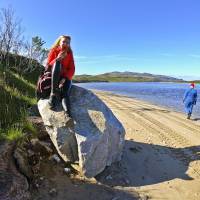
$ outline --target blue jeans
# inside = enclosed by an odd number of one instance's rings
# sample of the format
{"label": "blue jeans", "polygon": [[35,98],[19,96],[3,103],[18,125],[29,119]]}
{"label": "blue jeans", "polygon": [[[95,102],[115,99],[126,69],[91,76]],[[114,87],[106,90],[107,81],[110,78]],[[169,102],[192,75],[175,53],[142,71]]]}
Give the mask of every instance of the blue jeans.
{"label": "blue jeans", "polygon": [[65,81],[62,87],[61,88],[61,94],[62,104],[64,111],[66,111],[71,118],[70,100],[70,91],[72,83],[72,81],[67,79],[65,79]]}
{"label": "blue jeans", "polygon": [[190,101],[186,101],[185,104],[185,110],[187,114],[192,114],[193,108],[194,103]]}
{"label": "blue jeans", "polygon": [[[62,87],[60,89],[60,96],[62,101],[62,105],[65,112],[67,112],[70,117],[71,117],[70,104],[70,98],[69,98],[71,86],[72,85],[72,81],[66,78],[64,83]],[[52,71],[52,77],[51,90],[51,94],[58,94],[59,92],[59,83],[61,79],[63,79],[64,78],[60,76],[60,72],[62,67],[61,63],[58,61],[56,61],[53,66]]]}

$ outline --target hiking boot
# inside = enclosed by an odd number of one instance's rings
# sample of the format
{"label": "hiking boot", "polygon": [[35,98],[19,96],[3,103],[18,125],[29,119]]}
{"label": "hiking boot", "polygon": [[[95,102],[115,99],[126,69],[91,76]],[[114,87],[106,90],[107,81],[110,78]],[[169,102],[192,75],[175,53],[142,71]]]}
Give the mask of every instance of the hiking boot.
{"label": "hiking boot", "polygon": [[50,97],[48,101],[50,108],[51,109],[53,110],[57,105],[58,102],[57,97],[56,95],[50,95]]}
{"label": "hiking boot", "polygon": [[73,126],[74,125],[73,121],[74,122],[72,118],[68,113],[68,112],[65,111],[64,116],[65,114],[66,122],[66,126]]}
{"label": "hiking boot", "polygon": [[189,113],[187,117],[187,119],[190,119],[191,115],[191,113]]}

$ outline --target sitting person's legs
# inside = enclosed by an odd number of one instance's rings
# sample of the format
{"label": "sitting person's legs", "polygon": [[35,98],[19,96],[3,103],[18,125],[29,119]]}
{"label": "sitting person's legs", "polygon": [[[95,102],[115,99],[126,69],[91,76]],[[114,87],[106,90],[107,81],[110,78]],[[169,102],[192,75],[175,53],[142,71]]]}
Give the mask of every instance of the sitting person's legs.
{"label": "sitting person's legs", "polygon": [[61,65],[59,61],[56,61],[53,66],[52,70],[51,91],[50,97],[49,100],[49,104],[51,108],[54,108],[55,107],[58,100],[59,88],[60,75]]}
{"label": "sitting person's legs", "polygon": [[65,112],[69,117],[71,117],[70,102],[70,98],[69,98],[71,86],[72,85],[72,81],[67,79],[66,79],[61,90],[62,92],[62,105]]}

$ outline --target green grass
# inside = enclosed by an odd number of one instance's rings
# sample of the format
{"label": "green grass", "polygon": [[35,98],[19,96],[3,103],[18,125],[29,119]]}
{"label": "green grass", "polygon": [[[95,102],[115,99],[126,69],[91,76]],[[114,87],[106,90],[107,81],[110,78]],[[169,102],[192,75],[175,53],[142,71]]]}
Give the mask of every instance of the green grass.
{"label": "green grass", "polygon": [[25,119],[25,121],[14,124],[6,129],[0,129],[0,140],[4,140],[13,141],[20,140],[25,138],[25,136],[30,137],[36,137],[37,135],[37,130],[31,122]]}
{"label": "green grass", "polygon": [[0,139],[13,140],[19,139],[23,137],[25,132],[30,132],[34,134],[36,132],[33,126],[27,120],[27,108],[37,103],[35,96],[35,85],[16,73],[9,70],[3,71],[3,67],[0,65]]}
{"label": "green grass", "polygon": [[74,77],[75,82],[153,82],[160,81],[160,80],[156,78],[140,77],[134,77],[126,76],[128,77],[124,76],[122,77],[114,76],[110,76],[98,75],[94,76],[86,75],[83,75],[79,76],[75,76],[75,79]]}
{"label": "green grass", "polygon": [[25,132],[31,134],[33,135],[31,136],[37,136],[37,130],[34,126],[30,121],[26,120],[23,124],[23,130],[22,128],[23,132]]}
{"label": "green grass", "polygon": [[23,138],[24,134],[21,128],[9,128],[7,131],[5,138],[6,139],[9,141],[19,140],[19,139]]}

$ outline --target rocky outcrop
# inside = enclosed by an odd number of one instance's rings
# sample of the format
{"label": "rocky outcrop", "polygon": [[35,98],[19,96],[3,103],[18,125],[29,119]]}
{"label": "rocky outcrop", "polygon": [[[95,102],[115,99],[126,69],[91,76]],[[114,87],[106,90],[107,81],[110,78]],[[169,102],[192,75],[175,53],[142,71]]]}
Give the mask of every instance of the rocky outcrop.
{"label": "rocky outcrop", "polygon": [[66,126],[67,118],[66,120],[60,104],[56,111],[51,111],[48,106],[47,100],[40,100],[38,103],[38,108],[51,139],[63,160],[72,162],[78,159],[80,168],[85,176],[89,177],[93,177],[103,171],[105,167],[116,161],[120,160],[123,148],[124,142],[125,131],[122,125],[109,108],[94,94],[92,92],[77,86],[72,86],[70,97],[72,117],[74,121],[74,126]]}
{"label": "rocky outcrop", "polygon": [[53,144],[57,150],[59,155],[61,156],[64,161],[69,162],[73,162],[77,160],[78,160],[77,142],[75,136],[74,132],[71,126],[66,126],[67,119],[66,118],[62,109],[61,105],[59,105],[56,111],[53,111],[49,109],[48,100],[39,100],[38,103],[38,107],[43,120],[44,124]]}
{"label": "rocky outcrop", "polygon": [[0,199],[5,200],[26,200],[30,199],[30,195],[28,189],[29,189],[29,185],[27,179],[23,175],[19,173],[16,167],[13,157],[14,146],[13,143],[7,143],[0,142]]}
{"label": "rocky outcrop", "polygon": [[88,177],[92,177],[98,174],[103,171],[105,167],[110,165],[114,162],[120,160],[123,148],[124,142],[125,131],[122,125],[109,108],[92,92],[80,87],[74,86],[71,91],[71,109],[75,123],[74,129],[78,145],[79,159],[79,164],[84,174]]}

